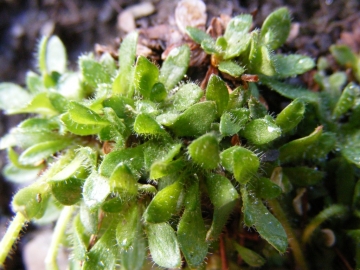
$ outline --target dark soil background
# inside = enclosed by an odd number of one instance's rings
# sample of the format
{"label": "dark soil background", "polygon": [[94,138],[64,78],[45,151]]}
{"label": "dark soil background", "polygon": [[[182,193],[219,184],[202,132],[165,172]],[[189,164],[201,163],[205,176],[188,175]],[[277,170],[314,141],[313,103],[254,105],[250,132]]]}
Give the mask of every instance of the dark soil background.
{"label": "dark soil background", "polygon": [[[0,82],[14,82],[24,86],[26,71],[30,69],[37,70],[34,59],[37,44],[42,34],[57,34],[65,44],[68,54],[70,68],[76,68],[76,61],[79,55],[84,52],[93,51],[95,44],[99,44],[115,48],[124,34],[118,27],[118,15],[128,7],[145,1],[115,0],[104,1],[96,0],[83,1],[79,0],[0,0]],[[208,23],[214,16],[222,14],[232,16],[243,13],[254,13],[255,27],[260,27],[266,16],[278,7],[287,6],[293,14],[293,25],[290,37],[282,50],[286,52],[295,52],[308,55],[316,59],[320,56],[327,56],[330,44],[341,43],[351,46],[355,52],[359,53],[360,47],[360,4],[358,0],[253,0],[235,1],[207,0]],[[136,27],[145,29],[155,25],[168,24],[172,19],[177,0],[151,0],[156,9],[153,14],[136,20]],[[15,190],[19,188],[6,181],[0,177],[0,236],[4,234],[5,227],[12,214],[9,204]],[[22,254],[22,248],[29,239],[25,236],[19,244],[16,252],[7,263],[7,269],[28,269],[23,265]],[[19,116],[6,117],[0,113],[0,136],[21,120]],[[0,155],[0,167],[6,162],[4,150]],[[159,54],[166,49],[166,43],[158,49]],[[303,78],[304,84],[312,78]],[[34,230],[35,226],[29,226],[28,231]]]}

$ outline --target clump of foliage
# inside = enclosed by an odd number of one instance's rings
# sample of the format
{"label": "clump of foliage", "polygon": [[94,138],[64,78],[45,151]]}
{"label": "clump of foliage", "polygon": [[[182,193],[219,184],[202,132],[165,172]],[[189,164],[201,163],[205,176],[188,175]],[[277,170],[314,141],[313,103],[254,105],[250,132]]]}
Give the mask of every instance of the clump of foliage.
{"label": "clump of foliage", "polygon": [[[56,220],[53,241],[46,260],[47,269],[57,269],[56,259],[59,245],[63,244],[71,250],[70,269],[148,269],[154,263],[161,267],[199,269],[216,266],[219,253],[223,264],[235,268],[240,256],[248,266],[258,267],[265,265],[269,268],[291,264],[291,256],[278,256],[290,250],[296,265],[302,269],[333,262],[323,256],[334,255],[316,235],[336,236],[336,245],[340,248],[347,246],[347,238],[360,239],[359,209],[360,195],[359,169],[360,164],[359,101],[359,86],[352,82],[343,88],[347,81],[346,73],[339,72],[328,77],[326,61],[322,59],[315,77],[322,91],[312,92],[290,84],[287,79],[312,69],[316,65],[311,58],[298,54],[282,55],[274,52],[285,42],[290,30],[290,16],[287,8],[280,8],[268,16],[261,29],[250,32],[252,15],[239,15],[229,22],[224,35],[214,40],[206,33],[194,28],[187,28],[190,37],[211,55],[212,63],[225,76],[211,75],[205,90],[192,82],[184,81],[191,53],[187,44],[173,49],[160,68],[143,56],[136,56],[137,33],[130,33],[121,44],[118,63],[106,52],[98,60],[90,53],[79,58],[79,72],[73,72],[66,69],[66,51],[57,36],[41,39],[38,52],[38,73],[28,72],[26,90],[12,83],[0,83],[0,107],[8,114],[28,113],[32,116],[22,122],[1,140],[0,147],[8,151],[9,162],[3,173],[11,181],[37,180],[14,195],[12,206],[17,214],[0,245],[0,265],[4,261],[24,223],[33,220],[44,223]],[[276,92],[292,101],[275,117],[260,100],[259,90]],[[341,65],[351,63],[356,74],[358,65],[353,55],[344,61],[344,48],[333,47],[332,52]],[[260,81],[229,88],[226,77],[238,82],[243,73],[253,74]],[[348,255],[356,258],[356,265],[360,266],[360,248],[355,247]],[[251,233],[244,226],[255,229],[262,239],[250,240]],[[320,230],[325,222],[327,230]]]}

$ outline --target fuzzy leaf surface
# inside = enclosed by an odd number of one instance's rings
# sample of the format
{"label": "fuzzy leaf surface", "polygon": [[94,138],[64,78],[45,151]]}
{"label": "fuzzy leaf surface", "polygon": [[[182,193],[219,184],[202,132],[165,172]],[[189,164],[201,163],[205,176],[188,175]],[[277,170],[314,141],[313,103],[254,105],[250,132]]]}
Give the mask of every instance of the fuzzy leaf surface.
{"label": "fuzzy leaf surface", "polygon": [[42,217],[46,209],[48,201],[50,197],[50,189],[48,184],[43,182],[36,182],[26,187],[17,192],[12,201],[12,208],[14,212],[19,212],[25,216],[27,220],[34,219],[38,219]]}
{"label": "fuzzy leaf surface", "polygon": [[273,50],[278,48],[284,44],[290,32],[291,22],[290,14],[288,9],[284,7],[285,8],[280,8],[271,13],[266,19],[263,24],[261,30],[260,34],[262,41],[266,44]]}
{"label": "fuzzy leaf surface", "polygon": [[9,83],[1,83],[0,86],[0,109],[7,111],[11,111],[15,110],[19,108],[25,107],[27,103],[31,101],[31,97],[29,93],[24,89],[18,85],[17,84]]}
{"label": "fuzzy leaf surface", "polygon": [[220,117],[225,109],[227,108],[228,103],[229,99],[229,95],[228,90],[225,83],[219,76],[215,75],[211,75],[206,90],[206,99],[210,101],[214,101],[216,103],[218,116]]}
{"label": "fuzzy leaf surface", "polygon": [[213,101],[206,101],[193,105],[180,115],[176,120],[169,128],[172,129],[177,136],[194,136],[201,135],[205,133],[210,130],[211,124],[216,118],[217,114],[216,105]]}
{"label": "fuzzy leaf surface", "polygon": [[167,91],[168,91],[175,87],[183,78],[187,70],[189,64],[190,58],[190,48],[186,45],[180,46],[182,47],[172,49],[163,64],[160,70],[160,82],[163,83]]}
{"label": "fuzzy leaf surface", "polygon": [[50,74],[55,71],[61,74],[65,72],[66,71],[67,59],[66,51],[64,46],[59,37],[55,36],[51,36],[48,40],[47,42],[46,51],[46,58],[45,56],[46,68],[47,72]]}
{"label": "fuzzy leaf surface", "polygon": [[256,119],[248,123],[245,127],[241,134],[252,143],[256,145],[260,145],[268,143],[274,140],[280,136],[281,134],[281,130],[273,121],[269,121],[266,117],[261,119]]}
{"label": "fuzzy leaf surface", "polygon": [[145,98],[143,99],[148,99],[150,98],[150,94],[153,86],[158,80],[159,76],[159,71],[155,64],[151,63],[147,58],[143,56],[139,56],[135,67],[135,73],[134,77],[135,89]]}
{"label": "fuzzy leaf surface", "polygon": [[303,100],[299,99],[296,99],[292,102],[279,113],[275,121],[276,125],[280,127],[283,133],[289,132],[290,131],[296,127],[300,122],[303,119],[305,111],[305,105]]}
{"label": "fuzzy leaf surface", "polygon": [[236,78],[243,74],[245,71],[245,69],[233,61],[228,60],[226,61],[221,61],[218,66],[218,68],[220,71],[230,75]]}
{"label": "fuzzy leaf surface", "polygon": [[277,75],[284,78],[294,76],[305,73],[315,67],[315,63],[313,59],[309,57],[302,55],[295,54],[287,55],[283,55],[279,54],[273,56],[273,60]]}
{"label": "fuzzy leaf surface", "polygon": [[160,223],[168,221],[171,217],[176,211],[179,198],[181,192],[183,188],[182,183],[178,180],[173,184],[169,185],[157,193],[150,203],[146,210],[144,214],[144,218],[147,222],[152,223]]}
{"label": "fuzzy leaf surface", "polygon": [[206,236],[206,230],[204,222],[202,217],[199,196],[199,185],[196,180],[189,188],[185,197],[185,210],[178,225],[177,234],[179,245],[184,256],[187,262],[190,267],[197,267],[202,264],[207,254],[208,250],[208,245],[205,240]]}
{"label": "fuzzy leaf surface", "polygon": [[179,90],[174,94],[172,104],[175,110],[181,112],[185,110],[195,103],[199,102],[199,101],[203,95],[203,91],[199,86],[194,83],[189,83],[184,85],[180,86]]}
{"label": "fuzzy leaf surface", "polygon": [[120,70],[117,76],[113,82],[112,88],[114,94],[120,94],[128,97],[132,97],[134,92],[134,64],[136,55],[136,51],[138,36],[138,32],[132,32],[126,36],[121,44],[119,51],[119,62]]}
{"label": "fuzzy leaf surface", "polygon": [[218,165],[220,160],[219,153],[219,145],[217,139],[214,135],[210,134],[205,134],[192,142],[188,147],[188,151],[193,161],[202,167],[206,169],[215,169]]}
{"label": "fuzzy leaf surface", "polygon": [[243,205],[243,211],[245,216],[244,221],[247,226],[255,226],[256,229],[261,236],[263,238],[267,241],[276,249],[283,254],[286,251],[288,244],[287,236],[284,229],[281,224],[269,211],[264,205],[261,200],[255,196],[252,192],[247,190],[244,186],[241,190]]}
{"label": "fuzzy leaf surface", "polygon": [[236,190],[233,186],[229,179],[223,176],[216,174],[212,174],[206,177],[206,185],[209,196],[211,201],[214,206],[214,211],[212,223],[211,227],[207,233],[206,238],[208,240],[213,240],[217,239],[226,223],[236,203],[236,200],[240,197]]}
{"label": "fuzzy leaf surface", "polygon": [[100,206],[104,201],[109,194],[110,192],[110,186],[107,178],[104,177],[100,175],[94,171],[90,175],[85,181],[83,189],[83,195],[85,204],[91,209],[94,209]]}
{"label": "fuzzy leaf surface", "polygon": [[153,261],[157,264],[162,267],[169,268],[176,268],[180,266],[181,262],[181,258],[179,246],[176,235],[174,231],[170,225],[166,223],[160,223],[156,224],[148,224],[146,228],[149,243],[149,247]]}
{"label": "fuzzy leaf surface", "polygon": [[224,112],[221,117],[220,122],[220,128],[219,128],[222,135],[227,136],[231,136],[237,133],[242,129],[244,128],[246,123],[249,121],[250,117],[250,112],[248,109],[244,108],[239,108],[241,109],[236,109]]}
{"label": "fuzzy leaf surface", "polygon": [[266,259],[262,257],[262,256],[248,248],[241,246],[236,243],[234,243],[236,251],[240,254],[241,258],[249,265],[253,267],[259,267],[263,266],[266,262]]}
{"label": "fuzzy leaf surface", "polygon": [[225,52],[224,57],[225,60],[238,56],[244,51],[246,50],[249,44],[250,40],[250,34],[248,33],[252,24],[252,16],[248,14],[242,14],[231,19],[225,31],[224,36],[226,40],[228,45]]}

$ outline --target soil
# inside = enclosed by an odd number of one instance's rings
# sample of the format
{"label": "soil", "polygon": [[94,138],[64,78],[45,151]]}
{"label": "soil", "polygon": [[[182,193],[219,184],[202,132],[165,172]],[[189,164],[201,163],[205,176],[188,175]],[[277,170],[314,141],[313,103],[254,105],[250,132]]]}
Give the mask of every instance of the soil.
{"label": "soil", "polygon": [[[68,54],[70,68],[76,68],[76,60],[81,53],[102,49],[108,49],[116,51],[120,39],[126,33],[118,27],[118,15],[129,7],[146,1],[114,0],[83,0],[0,0],[0,82],[14,82],[24,86],[27,69],[36,70],[34,58],[34,51],[41,35],[57,34],[65,44]],[[232,16],[243,13],[254,13],[254,27],[260,27],[267,15],[275,9],[282,6],[287,6],[291,11],[293,18],[293,25],[290,37],[285,45],[281,50],[285,52],[295,52],[311,56],[316,59],[320,56],[327,56],[329,45],[337,43],[347,44],[352,47],[355,52],[360,53],[360,5],[358,0],[254,0],[236,1],[206,0],[208,26],[212,18],[223,14]],[[143,29],[144,33],[153,26],[165,26],[156,30],[159,37],[153,45],[152,57],[158,60],[169,44],[169,40],[164,38],[169,30],[166,26],[174,24],[173,12],[178,1],[172,0],[151,0],[155,8],[154,14],[136,19],[136,27]],[[0,235],[2,235],[6,224],[12,214],[9,204],[14,191],[19,188],[0,178]],[[22,260],[22,248],[29,239],[25,237],[21,240],[16,251],[7,263],[7,269],[26,269]],[[21,120],[19,116],[7,117],[0,113],[0,136]],[[0,165],[4,165],[6,160],[3,150],[0,155]],[[35,228],[30,226],[27,231]],[[302,78],[305,84],[306,78]],[[94,44],[101,44],[103,47]]]}

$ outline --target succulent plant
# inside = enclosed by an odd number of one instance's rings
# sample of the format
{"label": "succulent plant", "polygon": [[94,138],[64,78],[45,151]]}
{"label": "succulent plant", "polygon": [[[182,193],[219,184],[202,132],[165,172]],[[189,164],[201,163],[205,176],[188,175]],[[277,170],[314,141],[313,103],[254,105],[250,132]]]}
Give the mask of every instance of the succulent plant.
{"label": "succulent plant", "polygon": [[[57,220],[52,244],[46,260],[47,269],[57,269],[56,259],[59,245],[64,243],[71,251],[70,269],[146,269],[151,261],[164,268],[205,268],[204,260],[226,246],[251,266],[276,265],[276,252],[285,253],[289,244],[297,266],[307,269],[306,255],[281,205],[294,199],[295,188],[313,188],[309,200],[322,197],[326,203],[320,203],[301,235],[304,246],[323,222],[332,216],[359,217],[359,145],[358,141],[359,87],[350,82],[341,93],[342,82],[326,77],[320,68],[316,77],[323,89],[318,94],[289,84],[286,79],[310,70],[316,65],[310,57],[295,54],[285,55],[273,52],[285,42],[290,30],[290,14],[286,8],[280,8],[268,16],[261,29],[251,31],[252,15],[238,15],[230,21],[223,36],[216,39],[196,28],[187,28],[188,33],[213,59],[212,63],[223,75],[211,75],[204,90],[185,78],[192,52],[187,44],[174,48],[160,67],[143,56],[136,56],[137,33],[130,33],[121,43],[118,63],[107,52],[97,59],[91,53],[79,57],[79,72],[68,71],[65,49],[58,37],[42,38],[38,51],[38,73],[28,72],[26,80],[27,90],[12,83],[0,83],[0,107],[8,114],[26,113],[31,115],[1,139],[0,147],[8,151],[9,162],[3,173],[11,181],[36,180],[15,195],[11,204],[16,215],[0,245],[0,264],[4,261],[23,224],[32,220],[47,222]],[[275,116],[259,99],[259,89],[274,90],[281,95],[293,100]],[[244,226],[255,229],[264,241],[260,241],[263,248],[241,245],[238,236]],[[319,183],[331,177],[339,185],[335,201]],[[241,74],[257,75],[259,81],[241,84]],[[235,228],[223,243],[222,233],[227,224]],[[229,74],[237,82],[233,90],[227,81]],[[359,238],[358,225],[350,234]],[[300,201],[299,211],[307,210]],[[349,204],[354,211],[349,216]]]}

